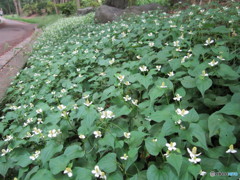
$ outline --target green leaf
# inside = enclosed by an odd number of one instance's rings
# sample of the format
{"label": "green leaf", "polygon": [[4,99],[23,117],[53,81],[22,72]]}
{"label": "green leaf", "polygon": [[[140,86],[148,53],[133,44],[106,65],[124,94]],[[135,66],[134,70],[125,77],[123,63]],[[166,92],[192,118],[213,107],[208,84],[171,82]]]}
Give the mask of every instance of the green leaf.
{"label": "green leaf", "polygon": [[107,173],[111,173],[115,171],[117,169],[117,165],[116,154],[114,153],[108,153],[108,154],[101,158],[99,162],[96,164],[99,165],[100,169]]}
{"label": "green leaf", "polygon": [[181,84],[186,88],[192,88],[196,87],[196,82],[195,78],[193,78],[189,76],[185,76],[185,77],[181,79]]}
{"label": "green leaf", "polygon": [[194,55],[198,57],[199,55],[203,55],[207,52],[206,51],[202,46],[203,45],[198,44],[194,46],[193,51],[192,49],[193,55]]}
{"label": "green leaf", "polygon": [[32,160],[28,157],[30,157],[30,154],[25,150],[27,149],[19,148],[17,149],[16,149],[12,152],[10,158],[11,156],[11,160],[12,158],[14,162],[15,160],[15,164],[21,166],[21,167],[25,167],[32,163]]}
{"label": "green leaf", "polygon": [[157,142],[153,141],[153,138],[148,137],[145,141],[145,145],[148,152],[150,154],[154,156],[157,156],[161,150],[162,148],[158,141]]}
{"label": "green leaf", "polygon": [[198,122],[199,118],[199,116],[195,109],[193,107],[189,112],[189,114],[188,114],[184,117],[181,119],[184,121],[191,122],[189,123],[194,122]]}
{"label": "green leaf", "polygon": [[128,143],[130,147],[130,148],[134,148],[140,146],[138,145],[142,144],[143,140],[146,135],[146,133],[138,131],[132,131],[131,134],[131,136]]}
{"label": "green leaf", "polygon": [[209,78],[202,78],[204,79],[198,78],[196,82],[197,87],[199,91],[200,91],[203,97],[204,97],[204,95],[205,91],[209,89],[212,85],[212,80]]}
{"label": "green leaf", "polygon": [[0,173],[4,178],[6,174],[7,174],[8,170],[10,167],[10,163],[8,162],[0,162]]}
{"label": "green leaf", "polygon": [[125,105],[121,107],[116,106],[114,109],[115,117],[115,118],[119,117],[123,115],[129,115],[130,114],[132,110],[126,106]]}
{"label": "green leaf", "polygon": [[215,28],[211,30],[211,32],[216,33],[230,33],[230,29],[228,28],[225,27],[227,26],[217,26],[219,27],[215,27]]}
{"label": "green leaf", "polygon": [[55,175],[62,171],[64,171],[67,166],[69,162],[69,160],[67,156],[63,155],[62,155],[60,156],[59,156],[50,160],[49,165],[50,168],[52,173],[53,174]]}
{"label": "green leaf", "polygon": [[51,180],[55,180],[55,179],[52,174],[51,172],[46,169],[40,169],[40,171],[39,169],[35,175],[34,173],[34,176],[30,179],[33,180],[42,180],[44,176],[44,179]]}
{"label": "green leaf", "polygon": [[75,167],[73,170],[73,175],[76,175],[76,179],[74,180],[92,180],[93,173],[92,175],[91,170],[84,168],[79,167]]}
{"label": "green leaf", "polygon": [[68,146],[64,152],[64,154],[68,159],[69,160],[75,159],[76,158],[80,158],[84,156],[84,154],[85,154],[80,145],[77,144],[73,144],[75,145]]}
{"label": "green leaf", "polygon": [[137,160],[138,156],[138,152],[139,148],[131,148],[128,152],[127,156],[128,155],[129,156],[126,162],[125,160],[123,163],[125,163],[125,170],[127,171],[132,164]]}
{"label": "green leaf", "polygon": [[108,180],[123,180],[123,176],[121,172],[119,171],[112,173],[108,178]]}
{"label": "green leaf", "polygon": [[113,148],[114,150],[114,146],[115,138],[112,134],[107,133],[104,137],[99,140],[98,143],[102,146],[109,146]]}
{"label": "green leaf", "polygon": [[162,96],[163,95],[165,91],[164,90],[160,90],[159,87],[155,86],[151,88],[149,92],[149,97],[150,95],[151,102],[154,102],[155,99]]}
{"label": "green leaf", "polygon": [[147,179],[150,180],[164,180],[168,179],[168,176],[167,172],[162,171],[164,170],[160,170],[154,165],[152,165],[148,168],[147,173]]}
{"label": "green leaf", "polygon": [[54,155],[62,150],[63,146],[62,144],[59,144],[54,141],[51,141],[47,142],[47,143],[45,147],[41,152],[40,157],[41,160],[43,165],[53,157]]}
{"label": "green leaf", "polygon": [[142,84],[147,90],[148,88],[152,83],[152,76],[144,76],[140,74],[138,74],[137,77],[137,79],[141,85]]}
{"label": "green leaf", "polygon": [[240,117],[240,103],[230,102],[231,103],[227,103],[220,111],[217,112],[229,115],[235,115],[239,117]]}
{"label": "green leaf", "polygon": [[224,79],[229,80],[237,80],[239,78],[239,74],[231,68],[232,67],[225,64],[220,64],[219,66],[219,70],[217,72],[218,75]]}
{"label": "green leaf", "polygon": [[191,123],[188,129],[183,131],[180,131],[180,136],[182,137],[192,144],[196,146],[198,146],[204,148],[205,150],[209,149],[207,147],[205,134],[206,134],[205,132],[200,125],[193,123]]}
{"label": "green leaf", "polygon": [[39,166],[36,166],[34,167],[29,171],[24,179],[25,180],[29,180],[31,178],[32,174],[36,173],[39,169]]}
{"label": "green leaf", "polygon": [[173,153],[174,154],[172,154],[167,158],[167,162],[173,167],[174,167],[174,168],[177,172],[178,176],[179,175],[183,160],[183,159],[182,155],[178,155]]}
{"label": "green leaf", "polygon": [[169,104],[171,105],[163,106],[162,106],[160,110],[157,111],[152,113],[150,117],[150,119],[151,119],[157,122],[160,122],[164,120],[171,120],[172,116],[172,115],[175,111],[175,109],[174,104]]}
{"label": "green leaf", "polygon": [[193,175],[196,180],[197,178],[197,177],[199,174],[201,170],[201,166],[197,164],[193,164],[195,165],[191,164],[189,167],[188,165],[188,169],[189,173]]}

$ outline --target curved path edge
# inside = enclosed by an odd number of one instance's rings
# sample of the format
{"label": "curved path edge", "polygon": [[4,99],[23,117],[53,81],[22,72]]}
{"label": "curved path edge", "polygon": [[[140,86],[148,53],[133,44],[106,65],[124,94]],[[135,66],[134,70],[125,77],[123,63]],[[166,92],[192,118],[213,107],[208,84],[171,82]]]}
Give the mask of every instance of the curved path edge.
{"label": "curved path edge", "polygon": [[27,61],[28,57],[27,53],[31,51],[32,49],[33,44],[36,39],[36,38],[40,32],[40,30],[36,29],[34,33],[30,36],[17,45],[9,51],[4,54],[5,55],[0,56],[0,104],[4,99],[6,91],[10,85],[16,75],[25,65]]}

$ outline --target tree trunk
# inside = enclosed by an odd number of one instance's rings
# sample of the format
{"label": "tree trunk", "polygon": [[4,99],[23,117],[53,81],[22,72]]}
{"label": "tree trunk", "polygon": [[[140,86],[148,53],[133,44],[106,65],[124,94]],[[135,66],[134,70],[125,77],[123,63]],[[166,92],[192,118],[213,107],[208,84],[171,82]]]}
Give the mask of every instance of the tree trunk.
{"label": "tree trunk", "polygon": [[13,0],[15,8],[17,15],[21,16],[20,15],[18,7],[18,3],[17,0]]}
{"label": "tree trunk", "polygon": [[17,0],[18,2],[18,6],[20,17],[22,14],[22,9],[21,4],[21,0]]}
{"label": "tree trunk", "polygon": [[80,0],[76,0],[77,9],[81,8],[80,7]]}
{"label": "tree trunk", "polygon": [[57,5],[56,0],[53,0],[54,7],[56,14],[59,14],[58,7],[57,9],[56,3]]}

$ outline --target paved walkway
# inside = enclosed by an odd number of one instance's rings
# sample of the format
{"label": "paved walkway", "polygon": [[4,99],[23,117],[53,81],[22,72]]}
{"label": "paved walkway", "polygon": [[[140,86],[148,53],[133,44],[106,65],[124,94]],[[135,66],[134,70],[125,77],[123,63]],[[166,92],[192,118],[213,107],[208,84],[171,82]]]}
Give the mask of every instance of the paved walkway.
{"label": "paved walkway", "polygon": [[23,68],[26,62],[27,58],[25,52],[31,50],[31,46],[32,42],[34,36],[32,36],[35,29],[36,25],[9,20],[7,20],[3,18],[3,23],[0,24],[0,103],[3,98],[7,89],[9,86],[11,82],[18,72]]}

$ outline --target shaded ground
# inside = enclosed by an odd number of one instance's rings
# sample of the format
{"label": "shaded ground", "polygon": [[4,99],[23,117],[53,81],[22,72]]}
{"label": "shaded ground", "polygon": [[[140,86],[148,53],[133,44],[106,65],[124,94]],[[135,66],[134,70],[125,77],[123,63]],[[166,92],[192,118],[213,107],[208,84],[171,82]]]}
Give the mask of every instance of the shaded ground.
{"label": "shaded ground", "polygon": [[3,23],[0,24],[0,56],[7,52],[8,51],[21,42],[28,37],[33,33],[36,26],[36,25],[26,23],[10,20],[9,20],[2,18],[3,22]]}

